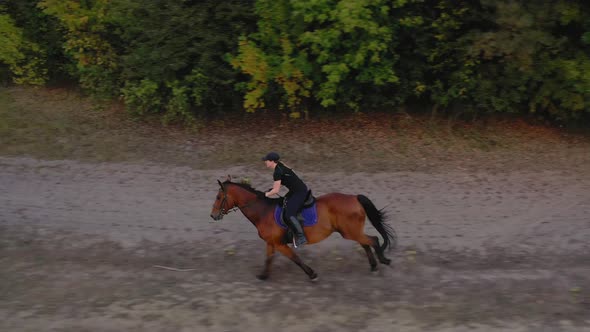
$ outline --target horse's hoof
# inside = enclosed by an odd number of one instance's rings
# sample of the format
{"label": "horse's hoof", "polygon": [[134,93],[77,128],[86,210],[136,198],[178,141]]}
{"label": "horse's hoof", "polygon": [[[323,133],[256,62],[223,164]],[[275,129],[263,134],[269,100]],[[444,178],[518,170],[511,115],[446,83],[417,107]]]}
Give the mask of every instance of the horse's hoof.
{"label": "horse's hoof", "polygon": [[391,260],[389,259],[384,259],[380,261],[381,263],[385,265],[389,265],[391,264]]}
{"label": "horse's hoof", "polygon": [[318,275],[314,273],[311,277],[310,275],[310,280],[313,282],[315,282],[319,280],[319,279]]}
{"label": "horse's hoof", "polygon": [[377,266],[372,266],[371,268],[371,272],[378,272],[378,270],[379,270]]}
{"label": "horse's hoof", "polygon": [[267,280],[269,276],[266,274],[258,274],[260,275],[256,275],[257,279],[262,280]]}

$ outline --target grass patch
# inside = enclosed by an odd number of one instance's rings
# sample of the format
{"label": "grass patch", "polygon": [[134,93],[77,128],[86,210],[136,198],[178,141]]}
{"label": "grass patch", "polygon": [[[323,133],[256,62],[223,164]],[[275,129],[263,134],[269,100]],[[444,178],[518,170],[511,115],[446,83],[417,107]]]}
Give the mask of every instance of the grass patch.
{"label": "grass patch", "polygon": [[[16,87],[0,90],[0,155],[26,155],[46,159],[71,159],[102,162],[109,161],[132,161],[150,159],[151,151],[165,149],[173,140],[165,138],[166,128],[143,121],[137,121],[128,115],[117,105],[95,104],[89,99],[67,90]],[[154,158],[154,161],[164,161],[165,159]]]}
{"label": "grass patch", "polygon": [[590,144],[587,135],[567,135],[557,129],[527,124],[522,121],[499,121],[483,124],[402,114],[363,114],[306,120],[293,120],[273,113],[235,114],[219,119],[204,121],[192,129],[161,125],[157,119],[133,119],[117,104],[98,104],[69,90],[36,88],[13,87],[0,89],[0,156],[30,156],[43,159],[69,159],[96,162],[125,162],[146,161],[201,168],[216,169],[239,165],[257,165],[261,156],[271,150],[280,151],[288,163],[301,170],[316,171],[372,172],[379,171],[426,171],[438,168],[453,168],[498,169],[532,167],[558,167],[568,164],[586,165],[590,160]]}

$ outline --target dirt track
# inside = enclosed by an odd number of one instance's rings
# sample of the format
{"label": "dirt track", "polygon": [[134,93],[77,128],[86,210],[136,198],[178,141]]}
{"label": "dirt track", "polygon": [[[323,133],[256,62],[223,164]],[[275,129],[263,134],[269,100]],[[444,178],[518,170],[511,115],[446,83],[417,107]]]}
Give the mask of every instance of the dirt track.
{"label": "dirt track", "polygon": [[[389,253],[395,264],[372,275],[362,249],[335,234],[325,242],[301,250],[301,257],[318,272],[321,281],[311,284],[301,270],[281,256],[274,262],[272,279],[262,283],[253,277],[263,265],[264,245],[249,222],[238,212],[215,224],[208,216],[216,190],[216,180],[228,173],[237,176],[248,175],[255,188],[269,186],[267,170],[261,167],[202,170],[160,165],[103,163],[99,164],[0,157],[0,255],[1,271],[0,331],[383,331],[464,330],[557,331],[590,331],[590,172],[547,171],[539,172],[515,171],[506,173],[462,171],[430,173],[305,173],[304,177],[318,195],[332,191],[367,194],[379,207],[388,206],[390,222],[399,234],[399,248]],[[185,272],[162,270],[153,265],[196,269]]]}

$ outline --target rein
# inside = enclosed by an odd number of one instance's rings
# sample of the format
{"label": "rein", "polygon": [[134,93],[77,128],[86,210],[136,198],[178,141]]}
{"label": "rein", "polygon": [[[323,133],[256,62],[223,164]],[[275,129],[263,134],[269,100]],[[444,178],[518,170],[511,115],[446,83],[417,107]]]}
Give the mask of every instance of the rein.
{"label": "rein", "polygon": [[254,199],[250,202],[242,206],[241,207],[237,205],[229,210],[226,206],[227,204],[227,194],[224,188],[223,193],[223,199],[220,205],[220,210],[223,215],[227,215],[228,213],[236,211],[239,209],[244,209],[250,206],[255,203],[256,203],[257,199]]}

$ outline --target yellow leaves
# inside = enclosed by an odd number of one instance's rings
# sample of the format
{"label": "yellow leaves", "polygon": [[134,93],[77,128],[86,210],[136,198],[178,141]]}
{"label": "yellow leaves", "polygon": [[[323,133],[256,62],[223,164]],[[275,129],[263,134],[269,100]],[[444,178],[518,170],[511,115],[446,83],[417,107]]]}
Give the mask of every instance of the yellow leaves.
{"label": "yellow leaves", "polygon": [[245,39],[240,40],[239,52],[238,56],[232,59],[231,63],[234,68],[239,69],[244,73],[253,76],[254,80],[261,81],[266,81],[268,74],[268,65],[261,50],[252,42]]}
{"label": "yellow leaves", "polygon": [[45,13],[56,17],[67,30],[65,46],[66,51],[72,55],[78,62],[78,66],[85,67],[95,65],[110,69],[117,67],[117,57],[115,51],[108,41],[99,34],[100,31],[104,31],[106,28],[103,20],[108,12],[108,6],[111,0],[99,0],[91,2],[84,2],[68,0],[43,0],[38,5]]}
{"label": "yellow leaves", "polygon": [[422,25],[424,22],[424,18],[420,16],[410,16],[406,17],[400,18],[399,23],[402,26],[410,27]]}
{"label": "yellow leaves", "polygon": [[247,84],[248,90],[244,97],[244,108],[249,112],[253,112],[258,109],[264,108],[265,104],[263,98],[266,93],[269,80],[269,66],[265,59],[263,52],[252,42],[243,37],[239,43],[239,55],[230,61],[233,67],[242,71],[242,72],[251,76],[251,81]]}
{"label": "yellow leaves", "polygon": [[426,91],[427,87],[426,85],[421,82],[418,82],[416,85],[415,89],[414,87],[414,92],[416,95],[420,95]]}
{"label": "yellow leaves", "polygon": [[14,64],[18,61],[22,60],[24,56],[20,50],[23,42],[23,35],[21,30],[15,25],[13,20],[7,15],[0,15],[0,45],[3,45],[0,49],[0,61],[9,65]]}
{"label": "yellow leaves", "polygon": [[269,83],[273,82],[282,87],[285,93],[286,106],[293,108],[299,105],[303,97],[307,97],[311,94],[309,90],[314,83],[307,78],[301,70],[295,66],[294,60],[291,56],[294,50],[293,44],[286,36],[278,37],[278,41],[281,48],[280,55],[268,56],[254,41],[250,41],[245,38],[240,39],[239,45],[238,56],[231,60],[232,66],[251,76],[250,82],[246,85],[248,89],[244,98],[244,107],[249,113],[265,107],[264,98],[266,94]]}
{"label": "yellow leaves", "polygon": [[10,68],[15,76],[13,80],[17,84],[21,84],[42,85],[46,82],[47,72],[45,65],[45,59],[36,57],[29,60],[21,65],[13,66]]}
{"label": "yellow leaves", "polygon": [[311,94],[309,90],[312,86],[313,82],[305,77],[304,73],[298,69],[291,63],[290,59],[286,57],[285,61],[281,67],[281,71],[274,80],[285,90],[287,99],[287,105],[292,108],[296,107],[300,104],[303,97],[307,97]]}
{"label": "yellow leaves", "polygon": [[268,86],[266,82],[258,82],[252,81],[248,83],[248,90],[244,97],[244,101],[243,105],[247,112],[253,112],[257,110],[265,107],[265,103],[263,98],[267,90]]}
{"label": "yellow leaves", "polygon": [[293,46],[289,39],[287,37],[283,36],[279,39],[282,48],[283,54],[288,55],[292,54],[293,52]]}
{"label": "yellow leaves", "polygon": [[18,84],[26,84],[41,85],[45,83],[47,76],[47,69],[45,65],[45,54],[39,45],[25,38],[22,30],[17,27],[12,19],[7,15],[0,15],[0,44],[2,47],[0,50],[0,63],[7,64],[13,76],[13,81]]}
{"label": "yellow leaves", "polygon": [[78,25],[81,26],[86,26],[88,22],[89,18],[88,16],[85,16],[78,18]]}

